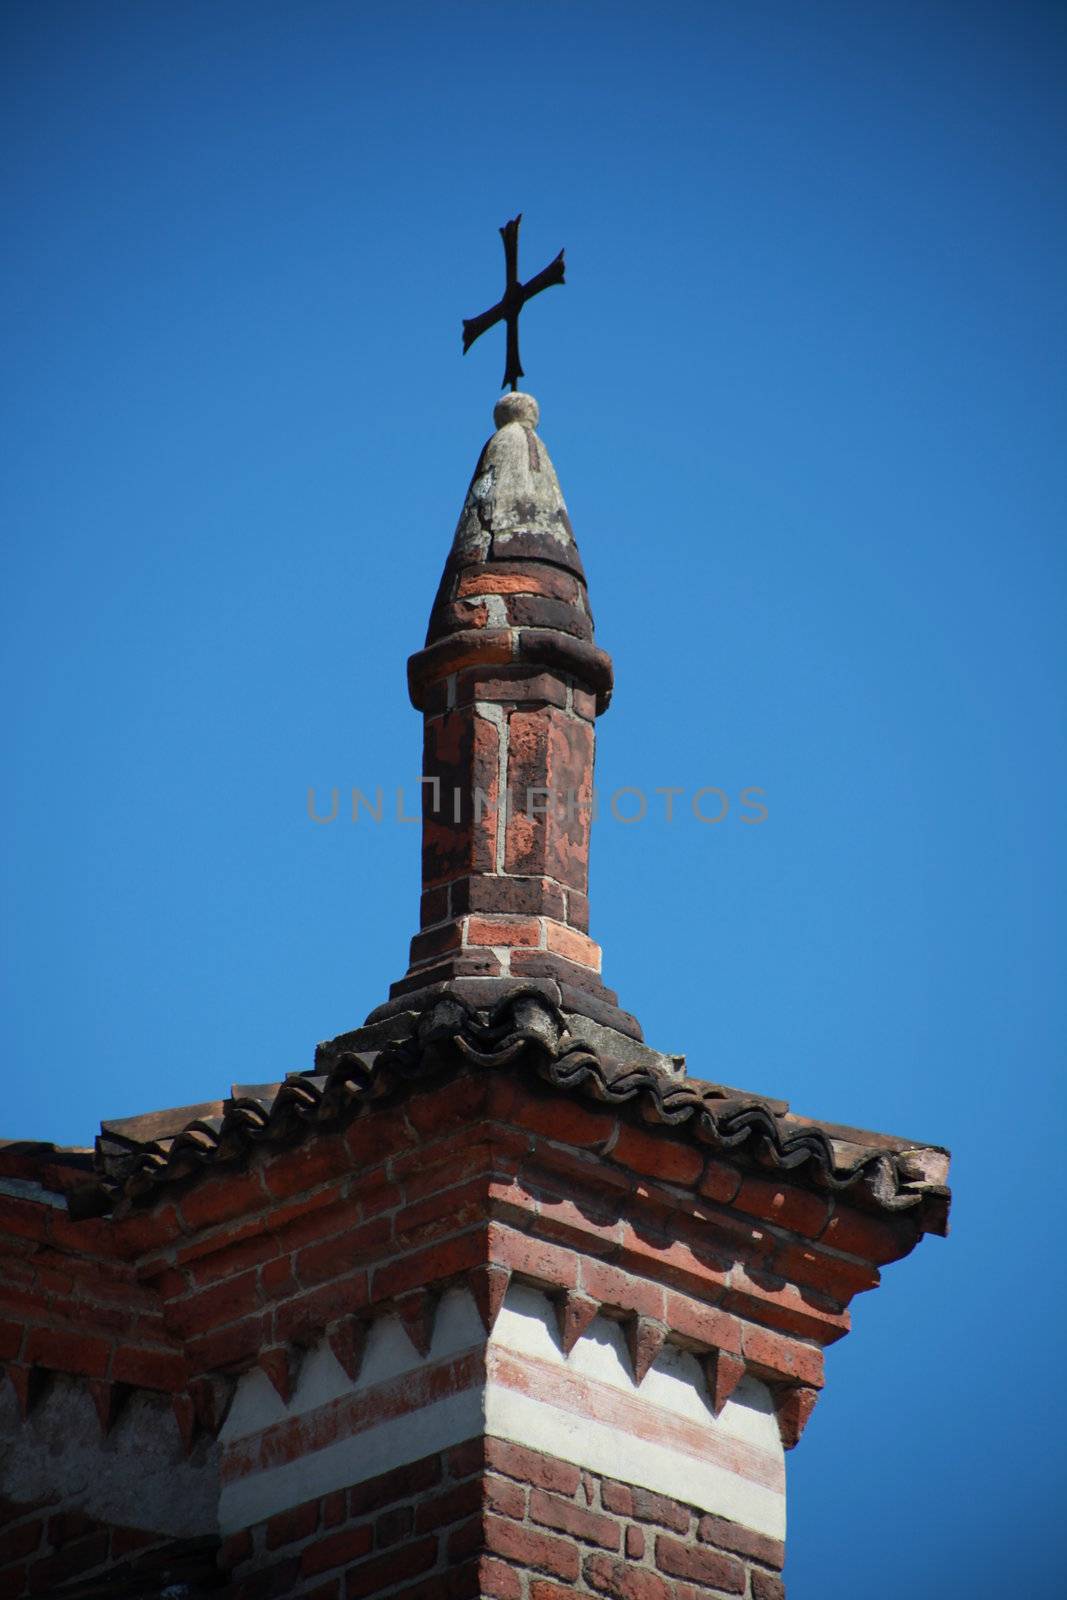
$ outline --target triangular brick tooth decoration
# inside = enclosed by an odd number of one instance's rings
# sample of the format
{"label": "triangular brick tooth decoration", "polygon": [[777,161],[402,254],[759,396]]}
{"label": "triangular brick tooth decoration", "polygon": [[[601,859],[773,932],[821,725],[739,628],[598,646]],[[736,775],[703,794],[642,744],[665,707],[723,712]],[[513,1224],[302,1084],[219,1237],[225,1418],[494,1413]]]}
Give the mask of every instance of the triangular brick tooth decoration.
{"label": "triangular brick tooth decoration", "polygon": [[635,1383],[640,1386],[666,1341],[667,1329],[663,1323],[639,1315],[628,1320],[625,1328],[627,1343],[633,1368]]}
{"label": "triangular brick tooth decoration", "polygon": [[196,1410],[192,1399],[188,1393],[172,1395],[172,1407],[185,1455],[190,1453],[199,1428]]}
{"label": "triangular brick tooth decoration", "polygon": [[132,1391],[127,1385],[112,1383],[105,1380],[89,1380],[88,1389],[96,1410],[102,1433],[107,1435],[115,1423],[122,1408]]}
{"label": "triangular brick tooth decoration", "polygon": [[195,1379],[190,1383],[189,1388],[199,1426],[213,1437],[217,1437],[231,1406],[236,1385],[234,1379],[221,1375],[212,1375]]}
{"label": "triangular brick tooth decoration", "polygon": [[6,1369],[14,1389],[22,1418],[26,1419],[34,1407],[40,1403],[49,1382],[49,1374],[41,1368],[11,1362]]}
{"label": "triangular brick tooth decoration", "polygon": [[326,1329],[326,1340],[332,1352],[351,1382],[357,1382],[362,1367],[370,1324],[363,1319],[353,1316],[345,1316],[328,1325]]}
{"label": "triangular brick tooth decoration", "polygon": [[503,1265],[490,1263],[473,1268],[468,1275],[468,1284],[487,1334],[491,1335],[511,1281],[511,1269]]}
{"label": "triangular brick tooth decoration", "polygon": [[579,1339],[601,1310],[600,1302],[576,1291],[568,1291],[557,1303],[557,1317],[561,1343],[564,1354],[569,1354]]}
{"label": "triangular brick tooth decoration", "polygon": [[395,1309],[413,1346],[420,1356],[427,1357],[430,1351],[437,1305],[437,1298],[422,1288],[397,1298]]}
{"label": "triangular brick tooth decoration", "polygon": [[785,1449],[791,1449],[797,1444],[814,1409],[819,1393],[817,1389],[803,1385],[780,1386],[775,1396],[777,1419],[782,1444]]}
{"label": "triangular brick tooth decoration", "polygon": [[719,1416],[726,1402],[730,1397],[745,1373],[745,1364],[740,1356],[715,1348],[709,1352],[705,1360],[705,1370],[711,1407],[715,1417]]}
{"label": "triangular brick tooth decoration", "polygon": [[258,1365],[271,1382],[284,1404],[288,1405],[294,1392],[304,1352],[289,1344],[280,1344],[261,1351],[258,1357]]}

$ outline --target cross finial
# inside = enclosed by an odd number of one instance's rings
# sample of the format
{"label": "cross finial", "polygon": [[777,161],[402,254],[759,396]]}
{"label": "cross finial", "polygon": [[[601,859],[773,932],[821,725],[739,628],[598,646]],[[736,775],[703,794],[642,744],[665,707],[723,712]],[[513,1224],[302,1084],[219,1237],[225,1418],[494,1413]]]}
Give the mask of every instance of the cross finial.
{"label": "cross finial", "polygon": [[502,319],[507,326],[506,363],[502,387],[517,389],[518,379],[524,375],[519,355],[518,318],[526,301],[547,287],[564,282],[564,254],[563,249],[549,265],[525,284],[520,283],[518,277],[518,239],[521,213],[500,229],[504,247],[506,268],[506,283],[504,295],[494,307],[478,316],[463,321],[463,348],[465,354],[478,337]]}

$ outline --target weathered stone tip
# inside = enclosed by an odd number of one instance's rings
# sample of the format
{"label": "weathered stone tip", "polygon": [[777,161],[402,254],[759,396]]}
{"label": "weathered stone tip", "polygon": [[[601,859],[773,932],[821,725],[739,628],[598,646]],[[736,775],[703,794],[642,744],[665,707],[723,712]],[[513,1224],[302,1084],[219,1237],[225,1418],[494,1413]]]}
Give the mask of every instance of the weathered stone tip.
{"label": "weathered stone tip", "polygon": [[540,416],[538,403],[534,397],[522,392],[511,392],[501,397],[494,407],[494,423],[498,430],[510,423],[517,422],[531,429],[536,429]]}

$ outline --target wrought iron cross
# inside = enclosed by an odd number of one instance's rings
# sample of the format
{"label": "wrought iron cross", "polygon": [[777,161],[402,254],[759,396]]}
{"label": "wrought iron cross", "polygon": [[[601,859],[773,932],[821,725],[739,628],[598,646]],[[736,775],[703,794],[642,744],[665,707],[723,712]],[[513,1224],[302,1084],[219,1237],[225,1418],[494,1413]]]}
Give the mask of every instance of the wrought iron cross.
{"label": "wrought iron cross", "polygon": [[518,239],[521,213],[500,229],[504,247],[506,268],[506,285],[504,295],[495,306],[478,316],[463,322],[463,348],[465,354],[480,335],[503,319],[507,325],[506,362],[502,387],[510,385],[513,392],[524,374],[519,355],[518,318],[526,302],[547,287],[564,282],[564,254],[563,249],[548,266],[525,284],[520,283],[518,277]]}

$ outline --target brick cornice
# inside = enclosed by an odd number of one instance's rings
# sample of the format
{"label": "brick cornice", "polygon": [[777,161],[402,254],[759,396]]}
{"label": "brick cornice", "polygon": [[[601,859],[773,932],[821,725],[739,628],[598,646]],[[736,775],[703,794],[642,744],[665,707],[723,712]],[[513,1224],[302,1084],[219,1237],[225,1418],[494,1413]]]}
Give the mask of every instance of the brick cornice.
{"label": "brick cornice", "polygon": [[[646,1160],[696,1187],[714,1182],[705,1165],[708,1151],[757,1172],[788,1174],[790,1186],[822,1194],[850,1191],[856,1205],[889,1215],[908,1213],[921,1233],[946,1231],[948,1191],[942,1182],[948,1162],[942,1150],[844,1129],[852,1138],[838,1139],[816,1122],[791,1116],[785,1103],[687,1078],[675,1061],[587,1018],[566,1013],[539,989],[515,984],[487,1010],[476,1009],[456,983],[420,1011],[403,1012],[319,1046],[316,1073],[291,1075],[284,1083],[236,1089],[228,1100],[193,1109],[200,1113],[167,1125],[162,1113],[105,1124],[98,1145],[98,1186],[78,1196],[85,1209],[110,1209],[121,1201],[146,1201],[165,1187],[240,1158],[255,1148],[301,1144],[311,1134],[345,1126],[380,1102],[399,1103],[419,1086],[467,1070],[535,1077],[572,1103],[593,1102],[618,1108],[627,1122],[649,1126]],[[626,1140],[642,1148],[637,1126]]]}
{"label": "brick cornice", "polygon": [[[324,1336],[355,1367],[368,1324],[396,1310],[417,1348],[428,1347],[437,1299],[453,1283],[468,1286],[489,1330],[510,1281],[530,1283],[555,1298],[564,1348],[599,1313],[624,1323],[636,1372],[667,1339],[704,1359],[712,1405],[721,1406],[745,1369],[772,1386],[786,1442],[794,1442],[822,1382],[821,1347],[846,1333],[851,1295],[878,1283],[878,1264],[905,1255],[921,1237],[922,1211],[856,1206],[864,1188],[800,1187],[805,1168],[775,1173],[748,1159],[745,1141],[728,1151],[691,1137],[690,1119],[655,1125],[635,1114],[637,1066],[620,1067],[595,1096],[565,1051],[567,1092],[560,1092],[543,1032],[551,1019],[539,1005],[511,1008],[511,1029],[496,1036],[497,1067],[484,1030],[455,1037],[441,1013],[425,1022],[419,1060],[437,1051],[434,1069],[399,1050],[391,1078],[363,1059],[360,1093],[343,1099],[359,1058],[345,1046],[330,1073],[292,1084],[285,1136],[238,1141],[220,1118],[211,1159],[153,1184],[139,1205],[126,1197],[113,1215],[76,1222],[55,1206],[9,1196],[2,1204],[13,1238],[27,1241],[16,1273],[37,1279],[7,1312],[0,1292],[0,1330],[13,1381],[29,1406],[42,1373],[71,1371],[98,1385],[146,1386],[171,1395],[184,1438],[217,1426],[226,1410],[218,1384],[258,1361],[279,1390],[291,1384],[302,1351]],[[122,1398],[117,1391],[94,1396],[104,1418]],[[674,1080],[658,1101],[670,1111],[682,1086]],[[307,1118],[334,1097],[335,1115]]]}

